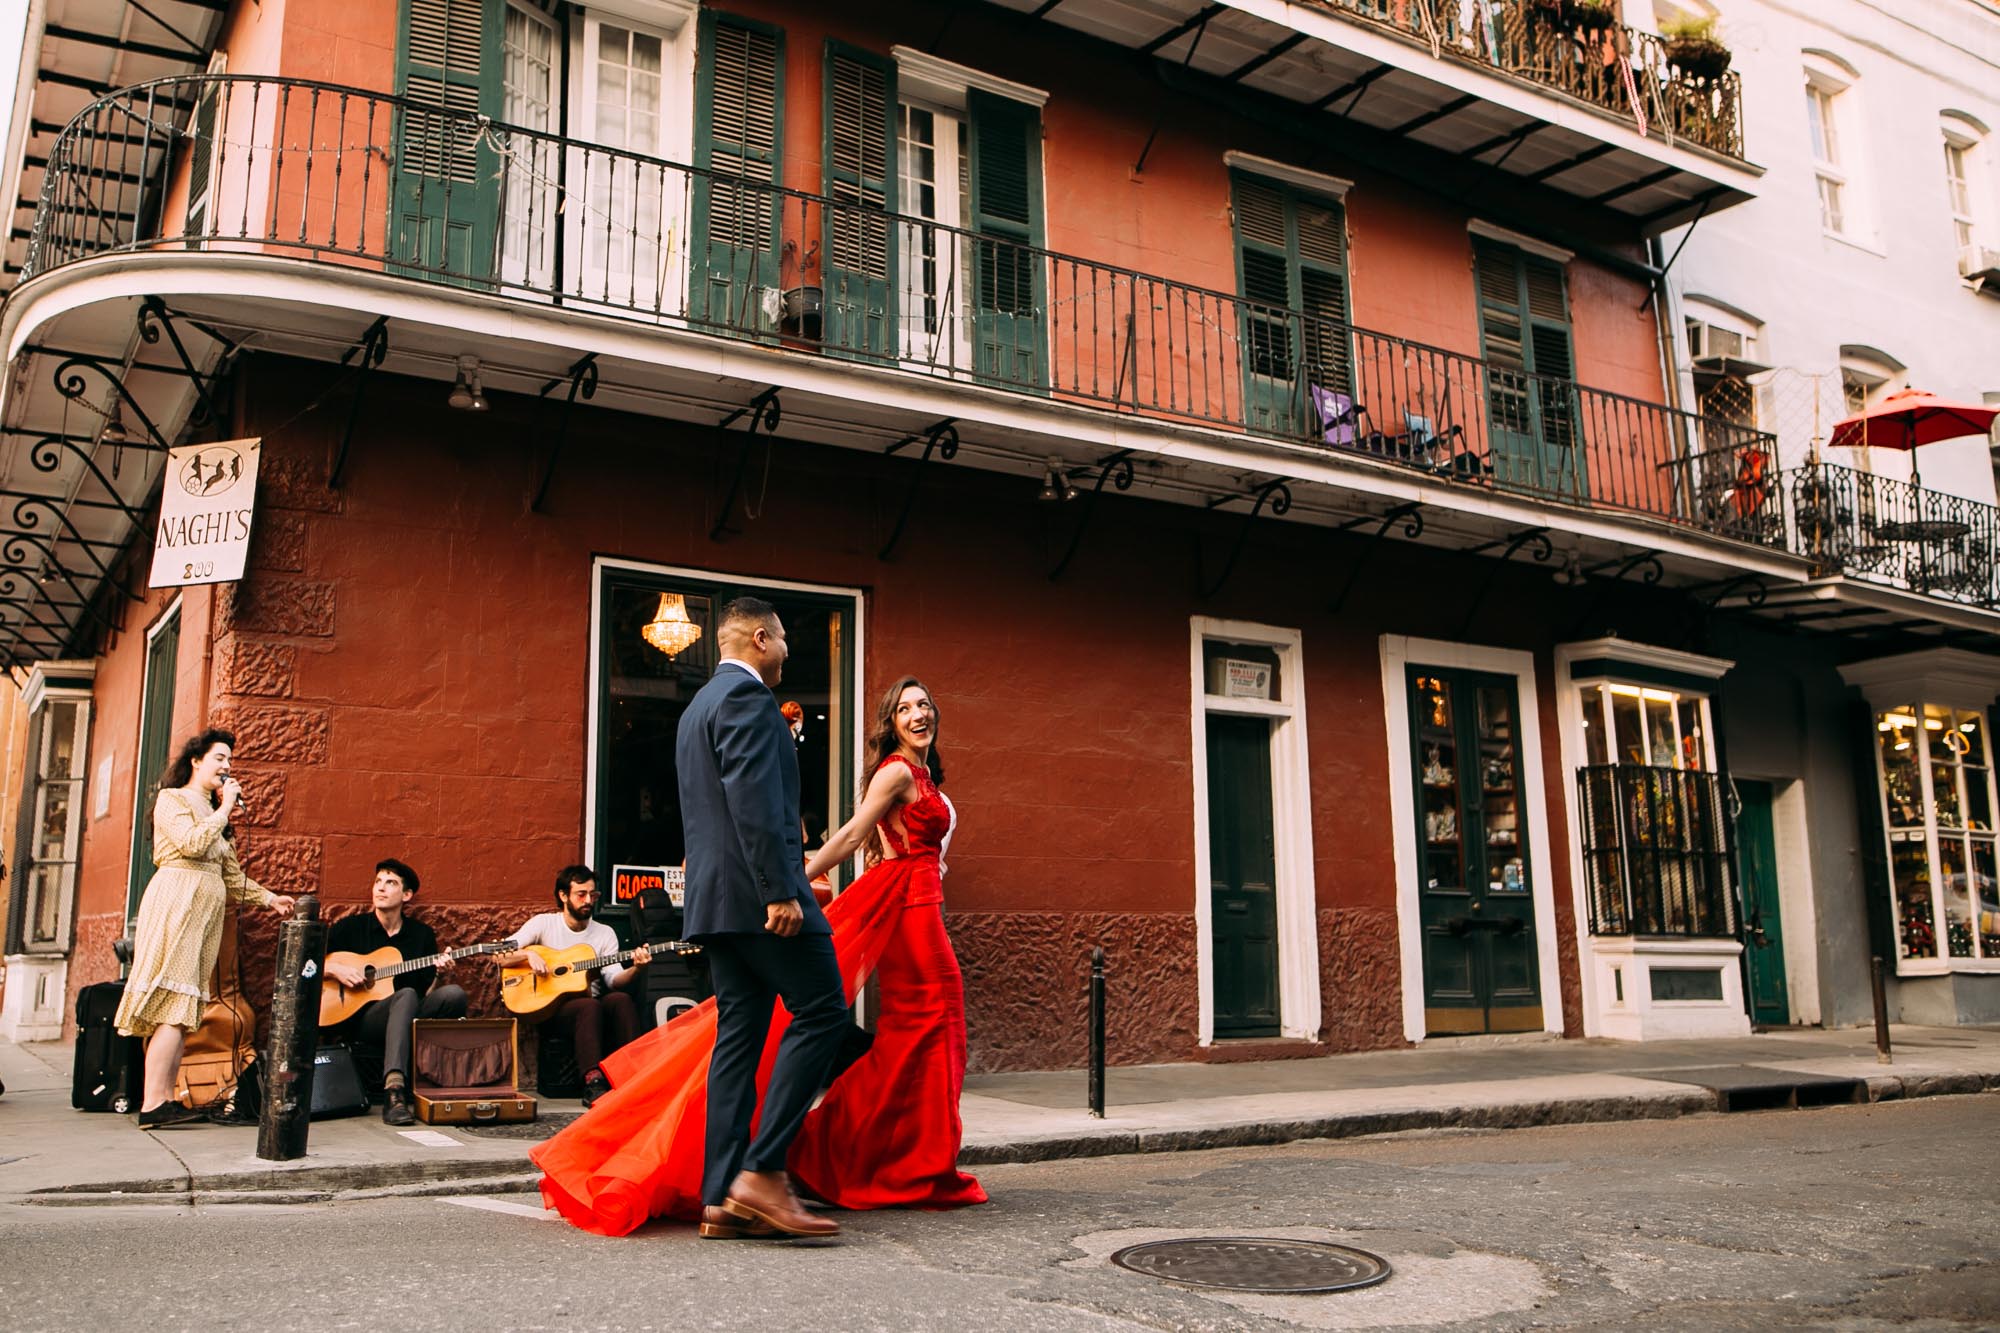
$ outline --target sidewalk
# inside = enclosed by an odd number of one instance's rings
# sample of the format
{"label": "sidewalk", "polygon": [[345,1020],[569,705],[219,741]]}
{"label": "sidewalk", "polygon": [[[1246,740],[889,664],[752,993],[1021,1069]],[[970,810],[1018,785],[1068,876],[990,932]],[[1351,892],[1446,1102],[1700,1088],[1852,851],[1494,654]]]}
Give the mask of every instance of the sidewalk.
{"label": "sidewalk", "polygon": [[[1088,1115],[1083,1071],[970,1077],[962,1104],[967,1165],[1134,1152],[1172,1151],[1435,1128],[1487,1128],[1669,1117],[1690,1114],[2000,1090],[2000,1029],[1898,1027],[1893,1030],[1894,1064],[1876,1062],[1872,1030],[1799,1030],[1724,1041],[1637,1043],[1549,1038],[1440,1040],[1413,1050],[1280,1061],[1113,1068],[1107,1075],[1107,1118]],[[529,1148],[580,1111],[578,1103],[544,1100],[540,1125],[488,1130],[398,1131],[372,1115],[313,1123],[306,1157],[286,1164],[257,1159],[255,1127],[215,1127],[142,1133],[131,1116],[79,1113],[69,1108],[69,1046],[0,1044],[0,1203],[295,1202],[375,1194],[499,1192],[533,1187]]]}

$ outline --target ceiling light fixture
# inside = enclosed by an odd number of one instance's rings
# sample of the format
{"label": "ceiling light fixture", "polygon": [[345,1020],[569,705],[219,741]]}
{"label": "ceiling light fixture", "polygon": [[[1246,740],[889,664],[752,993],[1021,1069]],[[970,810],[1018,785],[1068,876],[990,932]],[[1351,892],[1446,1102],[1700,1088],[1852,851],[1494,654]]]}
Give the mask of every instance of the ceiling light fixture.
{"label": "ceiling light fixture", "polygon": [[449,406],[457,410],[486,411],[490,406],[483,394],[481,370],[477,356],[461,356],[458,360],[457,376],[447,401]]}

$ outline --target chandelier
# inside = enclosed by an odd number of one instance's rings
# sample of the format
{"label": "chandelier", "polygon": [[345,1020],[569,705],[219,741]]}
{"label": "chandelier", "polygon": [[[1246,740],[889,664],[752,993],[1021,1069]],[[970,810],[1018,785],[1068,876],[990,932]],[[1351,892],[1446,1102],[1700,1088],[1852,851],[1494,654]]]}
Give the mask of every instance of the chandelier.
{"label": "chandelier", "polygon": [[703,629],[689,619],[684,594],[662,593],[653,619],[641,628],[641,636],[646,642],[672,659],[698,641]]}

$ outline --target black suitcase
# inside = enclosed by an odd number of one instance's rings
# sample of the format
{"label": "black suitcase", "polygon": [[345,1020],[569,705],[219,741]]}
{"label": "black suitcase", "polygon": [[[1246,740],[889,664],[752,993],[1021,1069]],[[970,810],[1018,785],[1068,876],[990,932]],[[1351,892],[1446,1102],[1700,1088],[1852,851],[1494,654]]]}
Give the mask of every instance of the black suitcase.
{"label": "black suitcase", "polygon": [[346,1045],[319,1046],[316,1050],[308,1118],[315,1121],[365,1113],[369,1108],[369,1098],[360,1078],[352,1051]]}
{"label": "black suitcase", "polygon": [[137,1109],[143,1078],[143,1045],[139,1038],[120,1035],[115,1028],[115,1016],[125,989],[123,982],[108,982],[82,987],[77,1000],[78,1033],[73,1071],[72,1106],[83,1111],[126,1113]]}

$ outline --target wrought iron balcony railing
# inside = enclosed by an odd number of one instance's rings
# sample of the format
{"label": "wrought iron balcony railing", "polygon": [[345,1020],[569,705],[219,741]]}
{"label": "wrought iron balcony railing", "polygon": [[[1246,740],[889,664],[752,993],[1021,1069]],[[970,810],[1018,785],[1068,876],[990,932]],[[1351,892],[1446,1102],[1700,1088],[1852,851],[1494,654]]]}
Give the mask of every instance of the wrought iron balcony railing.
{"label": "wrought iron balcony railing", "polygon": [[2000,606],[2000,568],[1996,568],[1996,552],[2000,552],[2000,510],[1989,504],[1838,465],[1818,463],[1789,470],[1786,489],[1793,549],[1818,561],[1826,571],[1986,607]]}
{"label": "wrought iron balcony railing", "polygon": [[1785,528],[1776,491],[1723,484],[1775,470],[1770,435],[1509,365],[1350,327],[1329,313],[1314,314],[1024,244],[1018,239],[686,165],[360,90],[246,75],[162,80],[101,98],[73,120],[52,147],[26,269],[28,278],[95,255],[180,251],[284,256],[812,353],[1125,413],[1286,439],[1418,470],[1444,484],[1500,489],[1572,505],[1638,514],[1704,531],[1783,546]]}
{"label": "wrought iron balcony railing", "polygon": [[1321,7],[1377,25],[1430,45],[1439,56],[1483,67],[1571,96],[1639,126],[1656,127],[1668,138],[1681,140],[1737,158],[1743,159],[1740,76],[1731,71],[1710,77],[1675,64],[1662,37],[1603,20],[1595,11],[1564,5],[1557,0],[1477,0],[1467,3],[1426,0],[1312,0]]}
{"label": "wrought iron balcony railing", "polygon": [[1729,815],[1725,803],[1726,779],[1704,771],[1633,765],[1594,765],[1578,769],[1579,810],[1590,928],[1594,935],[1709,938],[1734,938],[1739,932]]}

